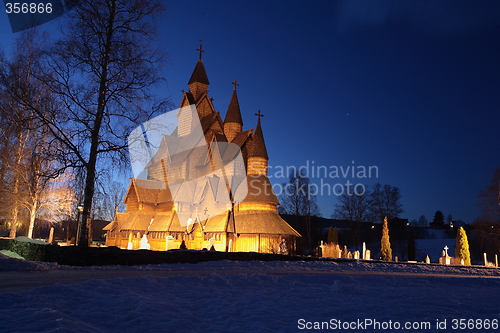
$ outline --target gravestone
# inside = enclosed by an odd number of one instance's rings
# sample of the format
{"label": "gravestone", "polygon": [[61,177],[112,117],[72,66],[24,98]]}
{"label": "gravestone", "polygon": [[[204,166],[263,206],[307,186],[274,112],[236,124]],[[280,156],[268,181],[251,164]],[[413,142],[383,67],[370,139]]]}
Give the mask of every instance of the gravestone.
{"label": "gravestone", "polygon": [[208,249],[211,250],[212,250],[212,248],[213,246],[215,250],[215,238],[211,237],[209,240]]}
{"label": "gravestone", "polygon": [[344,258],[348,258],[348,256],[349,250],[348,252],[347,247],[345,244],[344,246],[341,257]]}
{"label": "gravestone", "polygon": [[174,237],[172,236],[167,236],[166,239],[166,243],[165,248],[166,246],[165,250],[167,251],[171,249],[174,249]]}
{"label": "gravestone", "polygon": [[360,259],[360,252],[356,250],[353,255],[353,259]]}
{"label": "gravestone", "polygon": [[133,234],[134,233],[130,232],[129,233],[127,248],[128,250],[132,250],[133,248],[133,244],[132,239],[133,241]]}
{"label": "gravestone", "polygon": [[142,236],[140,243],[140,245],[139,249],[151,250],[150,249],[150,245],[147,238],[146,233]]}
{"label": "gravestone", "polygon": [[49,244],[52,244],[54,240],[54,227],[51,227],[50,229],[48,241]]}
{"label": "gravestone", "polygon": [[449,249],[448,246],[445,246],[443,251],[442,252],[442,257],[440,257],[439,262],[441,264],[450,265],[451,263],[451,259],[452,259],[448,254],[447,250]]}
{"label": "gravestone", "polygon": [[365,260],[371,260],[371,252],[368,248],[366,251],[365,249]]}

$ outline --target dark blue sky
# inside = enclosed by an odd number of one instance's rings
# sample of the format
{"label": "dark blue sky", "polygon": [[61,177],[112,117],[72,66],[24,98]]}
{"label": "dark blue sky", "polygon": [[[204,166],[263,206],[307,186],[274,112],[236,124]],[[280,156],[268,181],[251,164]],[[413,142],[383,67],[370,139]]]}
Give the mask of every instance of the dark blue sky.
{"label": "dark blue sky", "polygon": [[[198,58],[199,39],[203,39],[203,59],[211,84],[209,88],[216,107],[224,118],[233,87],[230,83],[235,79],[241,84],[238,91],[245,129],[257,126],[255,112],[260,109],[265,116],[262,122],[273,174],[277,167],[312,165],[330,167],[371,166],[378,166],[378,178],[312,178],[318,184],[366,183],[370,186],[376,182],[400,187],[405,218],[416,219],[423,214],[431,221],[436,209],[470,224],[479,214],[477,194],[489,181],[495,169],[500,166],[499,144],[500,104],[500,2],[494,1],[316,1],[166,1],[167,13],[160,27],[161,44],[169,54],[169,62],[164,71],[168,86],[165,92],[177,106]],[[317,198],[323,216],[330,217],[337,201],[335,195],[324,193]],[[0,42],[4,48],[13,34],[6,27],[6,14],[0,14]],[[272,183],[283,183],[286,179],[273,177]]]}
{"label": "dark blue sky", "polygon": [[[499,146],[500,68],[500,3],[494,2],[424,1],[349,1],[263,1],[243,3],[230,1],[204,2],[167,2],[169,13],[162,27],[166,48],[170,54],[170,65],[166,72],[170,91],[176,103],[180,98],[179,90],[185,87],[197,58],[198,39],[203,39],[206,52],[203,57],[211,84],[210,89],[216,107],[225,115],[232,89],[230,82],[236,78],[241,85],[238,91],[246,129],[256,125],[255,111],[261,109],[264,114],[263,127],[272,166],[301,166],[314,161],[314,165],[335,166],[378,166],[379,177],[370,179],[348,179],[352,183],[380,183],[400,187],[405,217],[411,219],[424,215],[431,221],[436,209],[469,223],[480,214],[476,204],[478,191],[488,183],[495,169],[500,166]],[[318,198],[322,214],[328,217],[332,214],[337,197],[323,193]],[[342,177],[322,180],[332,185],[348,181]],[[275,184],[287,180],[273,178]],[[321,184],[321,179],[313,178],[314,183]]]}

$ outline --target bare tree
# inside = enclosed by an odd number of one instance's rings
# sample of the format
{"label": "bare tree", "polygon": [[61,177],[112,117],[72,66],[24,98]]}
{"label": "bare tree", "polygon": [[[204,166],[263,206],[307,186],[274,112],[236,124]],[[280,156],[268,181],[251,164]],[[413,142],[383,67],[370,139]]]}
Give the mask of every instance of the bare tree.
{"label": "bare tree", "polygon": [[488,185],[483,188],[479,193],[480,200],[479,205],[482,209],[482,213],[481,217],[475,220],[472,225],[471,236],[471,250],[474,254],[476,258],[480,258],[484,252],[495,253],[500,252],[500,167],[495,170],[495,171]]}
{"label": "bare tree", "polygon": [[378,183],[374,185],[374,186],[372,191],[370,195],[370,212],[374,220],[377,221],[383,222],[386,216],[389,221],[403,213],[402,205],[400,201],[401,197],[400,193],[399,188],[388,185],[382,185]]}
{"label": "bare tree", "polygon": [[316,202],[316,195],[312,190],[310,180],[304,172],[295,169],[290,174],[288,183],[282,184],[283,190],[279,198],[280,202],[279,212],[282,214],[286,214],[295,215],[298,225],[300,220],[304,221],[308,242],[308,246],[311,251],[312,247],[311,216],[320,216],[319,208]]}
{"label": "bare tree", "polygon": [[280,200],[280,213],[301,216],[320,216],[319,209],[316,203],[316,195],[312,191],[310,180],[302,170],[293,170],[289,177],[289,182],[282,184],[283,189],[279,198]]}
{"label": "bare tree", "polygon": [[429,223],[425,216],[426,215],[422,215],[419,217],[418,224],[417,226],[422,227],[428,227],[429,225]]}
{"label": "bare tree", "polygon": [[[42,84],[34,79],[34,73],[40,57],[40,52],[43,39],[35,30],[24,32],[18,39],[12,60],[8,61],[2,58],[0,73],[0,84],[2,92],[2,102],[0,106],[0,113],[7,129],[3,130],[1,134],[3,159],[1,176],[4,183],[8,184],[8,191],[4,191],[3,196],[9,208],[7,213],[11,222],[10,237],[15,237],[19,221],[18,217],[22,209],[28,207],[34,208],[26,203],[32,200],[39,202],[33,196],[33,189],[37,188],[35,197],[38,197],[43,182],[58,176],[58,171],[50,167],[55,163],[55,159],[49,152],[53,146],[51,137],[49,132],[40,127],[40,123],[34,116],[28,103],[37,107],[40,113],[45,113],[50,104],[52,95]],[[37,210],[35,207],[30,215],[33,224]]]}
{"label": "bare tree", "polygon": [[495,170],[489,184],[482,189],[479,194],[480,201],[479,204],[482,209],[482,214],[490,220],[500,220],[500,167]]}
{"label": "bare tree", "polygon": [[153,86],[162,81],[158,69],[164,58],[164,54],[156,50],[153,45],[155,35],[154,18],[165,9],[159,1],[133,0],[100,0],[96,1],[82,0],[67,17],[63,31],[64,37],[55,43],[44,55],[40,70],[43,74],[35,77],[57,96],[57,101],[47,114],[29,100],[22,100],[68,153],[59,155],[65,168],[82,168],[85,179],[83,183],[83,209],[80,222],[79,245],[87,246],[88,234],[87,221],[90,217],[95,189],[95,180],[99,169],[107,163],[116,167],[125,165],[127,137],[132,129],[161,110],[165,102],[156,103],[150,93]]}
{"label": "bare tree", "polygon": [[[41,218],[55,222],[61,222],[70,215],[76,202],[74,192],[71,184],[73,177],[67,172],[56,177],[48,177],[47,175],[54,175],[57,171],[57,167],[55,161],[46,158],[44,152],[43,145],[39,141],[35,141],[37,144],[26,157],[26,161],[20,166],[23,193],[18,196],[18,202],[20,206],[27,210],[29,216],[28,231],[27,237],[32,239],[36,219]],[[43,138],[42,135],[37,138]]]}
{"label": "bare tree", "polygon": [[361,223],[367,221],[370,208],[369,198],[369,194],[365,192],[361,195],[354,194],[350,189],[346,188],[343,194],[337,198],[339,202],[336,206],[334,213],[332,217],[349,221],[353,242],[356,249],[359,249],[361,229]]}
{"label": "bare tree", "polygon": [[125,196],[126,192],[126,188],[125,184],[116,181],[108,180],[99,186],[94,198],[94,204],[96,208],[93,212],[95,214],[93,218],[109,221],[113,220],[114,217],[117,211],[119,211],[124,208],[123,200]]}

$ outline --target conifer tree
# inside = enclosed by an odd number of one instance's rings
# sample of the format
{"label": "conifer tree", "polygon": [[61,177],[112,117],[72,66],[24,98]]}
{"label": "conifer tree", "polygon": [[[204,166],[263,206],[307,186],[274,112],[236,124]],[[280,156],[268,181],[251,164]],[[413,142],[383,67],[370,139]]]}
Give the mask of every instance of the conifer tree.
{"label": "conifer tree", "polygon": [[327,243],[330,244],[339,244],[338,239],[338,231],[336,227],[334,228],[333,229],[330,225],[327,238]]}
{"label": "conifer tree", "polygon": [[465,230],[461,226],[458,231],[456,242],[456,246],[455,253],[457,259],[459,260],[463,259],[465,265],[471,265],[470,254],[468,240]]}
{"label": "conifer tree", "polygon": [[389,231],[387,217],[384,218],[382,233],[381,246],[381,256],[382,260],[386,260],[391,261],[392,259],[392,251],[390,243],[389,235]]}

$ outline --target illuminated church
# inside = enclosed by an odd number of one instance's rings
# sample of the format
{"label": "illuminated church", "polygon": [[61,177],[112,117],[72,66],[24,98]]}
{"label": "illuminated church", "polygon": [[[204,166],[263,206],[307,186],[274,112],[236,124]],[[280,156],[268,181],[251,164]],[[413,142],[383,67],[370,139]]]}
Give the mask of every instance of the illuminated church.
{"label": "illuminated church", "polygon": [[[107,231],[106,245],[132,249],[144,248],[159,251],[183,248],[199,250],[206,249],[234,252],[294,253],[296,240],[301,235],[282,219],[277,212],[278,200],[267,177],[268,167],[268,156],[262,128],[260,110],[257,114],[257,125],[255,129],[243,130],[243,122],[237,95],[237,85],[235,80],[232,96],[224,120],[216,110],[208,93],[209,82],[202,59],[202,49],[200,45],[200,56],[188,83],[190,91],[184,92],[180,106],[176,115],[178,119],[177,128],[168,136],[164,135],[158,148],[144,168],[147,176],[140,178],[132,178],[125,197],[126,212],[117,213],[114,220],[103,229]],[[182,148],[184,142],[189,142],[189,149]]]}

